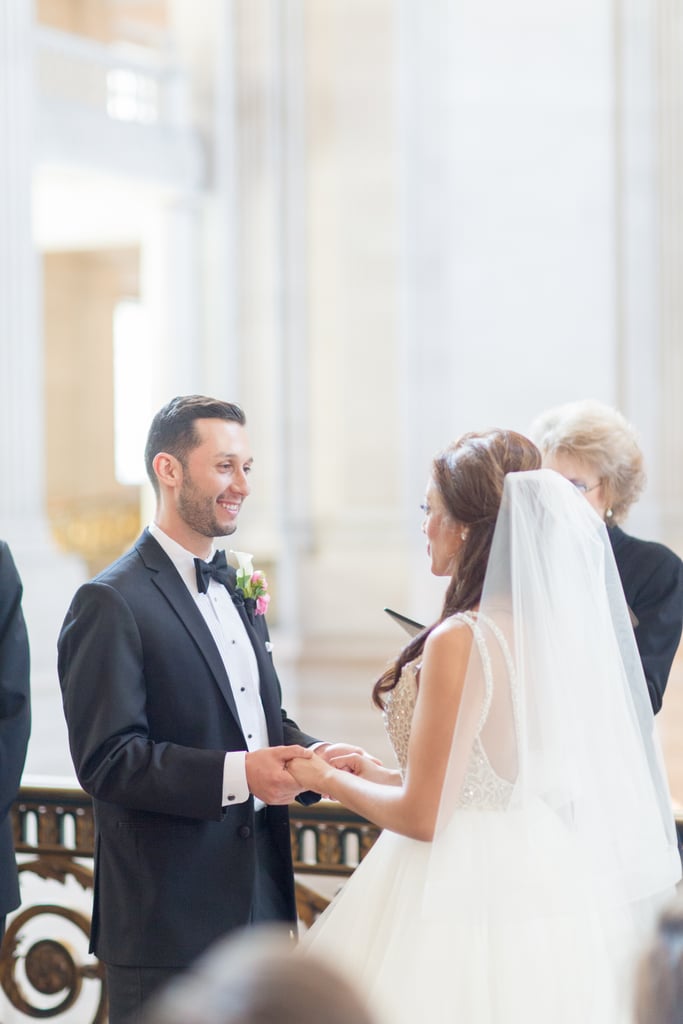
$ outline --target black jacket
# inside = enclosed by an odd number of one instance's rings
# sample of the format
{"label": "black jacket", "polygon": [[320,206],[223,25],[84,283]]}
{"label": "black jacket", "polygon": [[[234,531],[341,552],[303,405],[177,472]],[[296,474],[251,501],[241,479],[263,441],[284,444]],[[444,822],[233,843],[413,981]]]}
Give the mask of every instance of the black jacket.
{"label": "black jacket", "polygon": [[8,546],[0,540],[0,919],[19,905],[20,897],[10,815],[11,806],[17,795],[24,766],[30,729],[29,648],[26,628],[21,607],[22,585]]}
{"label": "black jacket", "polygon": [[[74,765],[82,787],[93,796],[96,826],[95,885],[91,948],[106,963],[133,966],[186,966],[220,935],[249,923],[256,866],[253,799],[225,808],[220,805],[225,751],[247,750],[225,667],[208,627],[179,574],[156,540],[146,530],[133,548],[75,595],[60,634],[58,665]],[[244,607],[239,609],[256,653],[262,700],[271,744],[315,742],[282,712],[280,686],[271,658],[264,615],[250,620]],[[287,807],[268,808],[268,828],[282,864],[279,884],[288,901],[291,921],[296,915]]]}
{"label": "black jacket", "polygon": [[660,710],[671,667],[680,641],[683,624],[683,561],[672,551],[661,543],[645,541],[630,536],[614,525],[608,531],[627,603],[638,620],[635,630],[635,637],[644,670],[653,710],[656,714]]}

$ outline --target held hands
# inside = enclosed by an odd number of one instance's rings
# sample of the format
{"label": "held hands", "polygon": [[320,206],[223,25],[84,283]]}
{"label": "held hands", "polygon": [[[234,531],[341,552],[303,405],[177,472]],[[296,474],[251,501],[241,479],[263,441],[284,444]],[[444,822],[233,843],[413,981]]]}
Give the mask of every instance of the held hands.
{"label": "held hands", "polygon": [[335,756],[330,759],[329,764],[336,769],[341,770],[373,782],[384,785],[401,785],[400,771],[385,768],[379,760],[364,752],[351,752],[345,755]]}
{"label": "held hands", "polygon": [[288,763],[287,768],[294,783],[298,785],[297,793],[303,790],[311,790],[317,793],[326,794],[330,776],[334,774],[334,770],[317,752],[306,752],[310,755],[305,759],[296,756]]}
{"label": "held hands", "polygon": [[400,784],[400,773],[383,767],[381,760],[375,757],[360,747],[342,743],[325,744],[325,745],[316,749],[316,753],[325,759],[330,766],[380,784]]}
{"label": "held hands", "polygon": [[304,790],[326,793],[329,780],[339,769],[378,782],[390,782],[394,773],[382,767],[381,762],[359,747],[341,743],[319,745],[315,751],[298,745],[269,747],[247,752],[245,760],[246,777],[249,790],[252,794],[270,805],[286,805]]}
{"label": "held hands", "polygon": [[251,752],[247,752],[245,762],[247,784],[251,793],[269,805],[286,805],[308,786],[299,784],[297,779],[287,770],[292,757],[302,765],[313,759],[313,752],[302,746],[291,745],[262,748]]}
{"label": "held hands", "polygon": [[[355,754],[366,758],[378,765],[383,763],[379,760],[371,755],[361,747],[344,743],[324,743],[319,745],[315,749],[315,753],[329,763],[332,764],[335,759],[342,758]],[[336,765],[336,767],[342,767],[342,765]]]}
{"label": "held hands", "polygon": [[380,760],[369,754],[363,748],[340,743],[320,745],[316,750],[313,757],[305,761],[295,758],[287,767],[296,780],[304,788],[327,794],[334,789],[334,776],[337,771],[344,771],[380,784],[400,784],[400,773],[384,768]]}

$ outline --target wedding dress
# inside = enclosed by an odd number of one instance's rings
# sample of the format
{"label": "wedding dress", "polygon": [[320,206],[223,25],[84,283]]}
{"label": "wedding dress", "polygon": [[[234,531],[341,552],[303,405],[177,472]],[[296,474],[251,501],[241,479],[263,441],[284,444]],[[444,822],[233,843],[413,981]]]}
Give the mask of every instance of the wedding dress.
{"label": "wedding dress", "polygon": [[[574,502],[573,488],[556,474],[543,471],[508,476],[479,612],[457,615],[474,637],[434,841],[425,843],[385,830],[327,910],[301,940],[301,948],[331,961],[361,987],[381,1024],[624,1024],[630,1020],[632,970],[659,907],[668,899],[681,872],[668,794],[645,685],[620,586],[604,529],[585,501]],[[402,775],[406,772],[411,722],[419,690],[420,659],[405,665],[396,687],[386,695],[385,723]]]}

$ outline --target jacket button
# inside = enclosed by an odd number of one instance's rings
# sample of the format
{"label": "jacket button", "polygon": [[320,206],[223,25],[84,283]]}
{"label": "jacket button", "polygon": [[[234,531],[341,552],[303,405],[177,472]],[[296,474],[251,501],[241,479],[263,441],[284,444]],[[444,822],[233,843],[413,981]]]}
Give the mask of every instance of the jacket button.
{"label": "jacket button", "polygon": [[244,825],[239,828],[238,833],[240,837],[245,839],[250,837],[251,833],[251,829],[248,825]]}

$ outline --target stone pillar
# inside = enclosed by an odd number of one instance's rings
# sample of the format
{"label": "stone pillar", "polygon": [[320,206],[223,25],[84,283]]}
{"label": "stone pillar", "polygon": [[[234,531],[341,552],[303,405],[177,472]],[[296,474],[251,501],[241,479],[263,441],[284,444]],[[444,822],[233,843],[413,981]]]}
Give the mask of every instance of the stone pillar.
{"label": "stone pillar", "polygon": [[661,473],[662,468],[661,433],[662,428],[660,319],[659,315],[658,198],[656,36],[656,5],[643,4],[638,0],[621,0],[615,4],[615,198],[616,302],[618,359],[616,404],[637,429],[646,459],[648,483],[645,493],[630,513],[627,528],[641,537],[662,538]]}
{"label": "stone pillar", "polygon": [[270,40],[273,72],[271,82],[269,110],[269,151],[273,171],[274,203],[273,297],[275,342],[274,410],[272,442],[277,449],[275,487],[280,495],[278,525],[281,542],[278,563],[278,577],[288,581],[289,600],[282,605],[280,623],[293,642],[300,643],[302,630],[301,566],[311,547],[311,458],[310,363],[308,309],[308,279],[306,171],[307,161],[305,74],[306,61],[303,0],[281,0],[273,6]]}
{"label": "stone pillar", "polygon": [[[551,6],[532,0],[511,4],[507,0],[416,3],[402,0],[400,41],[403,213],[401,291],[405,306],[404,389],[406,409],[412,409],[406,475],[427,464],[433,451],[464,430],[502,426],[524,430],[544,407],[587,395],[610,402],[616,399],[617,338],[615,309],[614,88],[612,3],[604,0],[561,0]],[[415,579],[421,580],[422,547],[417,543]]]}
{"label": "stone pillar", "polygon": [[149,337],[149,356],[152,369],[149,377],[150,417],[167,401],[176,395],[202,391],[202,369],[200,279],[201,272],[199,234],[200,214],[199,201],[193,196],[179,193],[169,198],[157,197],[151,206],[142,231],[140,275],[140,295]]}
{"label": "stone pillar", "polygon": [[681,79],[681,62],[683,58],[683,41],[680,28],[681,8],[672,0],[659,0],[656,4],[655,36],[657,64],[655,71],[658,93],[657,127],[659,244],[655,259],[659,275],[658,301],[660,340],[661,431],[660,436],[661,468],[661,493],[663,508],[663,539],[683,555],[683,405],[681,399],[681,386],[683,382],[683,183],[683,83]]}
{"label": "stone pillar", "polygon": [[286,600],[278,601],[273,617],[291,649],[298,647],[301,627],[299,599],[302,559],[309,543],[311,507],[311,457],[307,253],[305,53],[304,15],[302,1],[266,3],[246,1],[225,7],[220,23],[220,44],[215,51],[215,191],[210,207],[218,213],[228,276],[221,289],[226,297],[217,310],[224,315],[223,356],[216,361],[216,345],[210,350],[217,367],[233,373],[222,393],[244,403],[256,463],[255,484],[235,543],[276,564],[275,577],[286,582]]}
{"label": "stone pillar", "polygon": [[0,493],[0,535],[10,543],[24,584],[24,607],[31,643],[34,724],[27,765],[28,772],[70,774],[71,768],[62,721],[60,696],[56,675],[55,639],[74,589],[85,576],[78,562],[57,552],[52,545],[44,508],[44,476],[43,367],[39,262],[31,237],[31,186],[33,167],[34,90],[33,83],[32,3],[0,3],[0,240],[0,351],[3,357],[0,378],[0,461],[3,483]]}
{"label": "stone pillar", "polygon": [[0,378],[0,459],[4,484],[0,493],[0,524],[5,535],[11,531],[17,544],[24,533],[34,534],[43,507],[42,463],[35,455],[43,450],[43,423],[39,317],[40,313],[39,274],[37,256],[31,241],[31,191],[34,112],[31,4],[26,2],[0,5],[0,210],[0,344],[2,348],[2,374]]}

